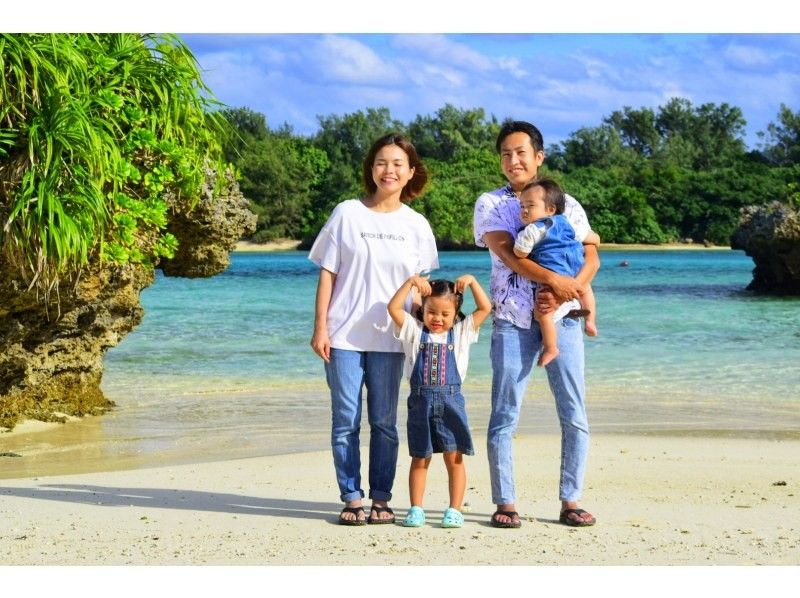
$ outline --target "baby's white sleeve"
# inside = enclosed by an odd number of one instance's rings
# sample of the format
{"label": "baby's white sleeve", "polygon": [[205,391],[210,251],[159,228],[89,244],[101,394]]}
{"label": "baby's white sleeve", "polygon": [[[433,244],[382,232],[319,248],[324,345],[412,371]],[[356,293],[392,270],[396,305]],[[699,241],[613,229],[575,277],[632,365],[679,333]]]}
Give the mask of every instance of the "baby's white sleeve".
{"label": "baby's white sleeve", "polygon": [[528,225],[518,233],[516,239],[514,247],[515,251],[523,252],[527,254],[530,254],[536,244],[544,237],[545,231],[545,227],[537,222],[535,222]]}

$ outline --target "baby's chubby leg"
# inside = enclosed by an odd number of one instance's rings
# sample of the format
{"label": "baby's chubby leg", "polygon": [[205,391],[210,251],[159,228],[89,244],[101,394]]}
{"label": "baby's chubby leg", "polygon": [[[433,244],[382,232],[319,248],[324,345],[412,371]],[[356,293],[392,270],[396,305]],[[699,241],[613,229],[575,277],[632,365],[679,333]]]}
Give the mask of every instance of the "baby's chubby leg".
{"label": "baby's chubby leg", "polygon": [[545,366],[555,359],[559,354],[559,350],[557,344],[557,329],[553,319],[554,312],[542,313],[537,307],[534,311],[534,317],[539,324],[542,336],[542,350],[536,365],[541,367]]}
{"label": "baby's chubby leg", "polygon": [[589,312],[585,319],[584,329],[587,335],[593,337],[598,335],[598,331],[596,323],[596,303],[594,294],[591,286],[587,286],[585,291],[580,294],[580,300],[581,307],[589,311]]}

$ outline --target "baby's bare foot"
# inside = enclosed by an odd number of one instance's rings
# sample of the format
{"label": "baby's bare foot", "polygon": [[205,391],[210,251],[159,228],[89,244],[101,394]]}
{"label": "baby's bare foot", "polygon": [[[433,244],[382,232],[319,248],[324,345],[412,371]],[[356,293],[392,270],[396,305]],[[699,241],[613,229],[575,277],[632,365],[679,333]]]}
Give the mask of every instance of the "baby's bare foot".
{"label": "baby's bare foot", "polygon": [[558,356],[560,352],[557,346],[549,349],[544,349],[541,354],[537,363],[538,366],[543,367],[547,365],[551,362]]}
{"label": "baby's bare foot", "polygon": [[595,323],[587,320],[585,323],[585,333],[589,336],[593,337],[598,336],[598,331]]}

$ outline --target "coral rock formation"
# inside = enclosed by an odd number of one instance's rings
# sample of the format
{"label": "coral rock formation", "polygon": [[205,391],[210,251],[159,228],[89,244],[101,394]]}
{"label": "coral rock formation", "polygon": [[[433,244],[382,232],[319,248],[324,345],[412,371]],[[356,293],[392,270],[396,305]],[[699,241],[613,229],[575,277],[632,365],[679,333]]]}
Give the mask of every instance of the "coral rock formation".
{"label": "coral rock formation", "polygon": [[759,292],[775,294],[800,295],[800,210],[778,202],[773,202],[763,206],[749,206],[742,209],[738,229],[732,234],[731,245],[733,249],[743,249],[754,261],[753,279],[748,288]]}
{"label": "coral rock formation", "polygon": [[[91,263],[77,279],[65,284],[46,302],[19,282],[12,267],[0,259],[0,428],[12,428],[20,419],[29,418],[47,421],[63,421],[67,415],[101,414],[113,406],[100,389],[105,351],[116,345],[141,321],[143,314],[139,296],[141,290],[154,282],[154,267],[138,264],[115,265]],[[229,263],[229,255],[237,240],[255,229],[256,216],[247,209],[247,202],[230,176],[226,175],[224,195],[211,197],[214,181],[210,180],[201,200],[192,208],[185,207],[171,218],[168,228],[179,240],[179,250],[174,258],[157,265],[169,276],[208,277],[223,271]]]}

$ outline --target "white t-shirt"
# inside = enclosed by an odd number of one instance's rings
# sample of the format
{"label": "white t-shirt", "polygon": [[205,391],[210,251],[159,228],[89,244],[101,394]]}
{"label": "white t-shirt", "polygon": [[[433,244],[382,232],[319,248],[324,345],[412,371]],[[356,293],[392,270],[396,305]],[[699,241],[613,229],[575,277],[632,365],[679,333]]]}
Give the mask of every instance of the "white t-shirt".
{"label": "white t-shirt", "polygon": [[390,329],[392,322],[387,310],[388,302],[397,290],[411,275],[436,269],[439,265],[435,241],[431,228],[425,217],[404,204],[399,209],[387,213],[370,210],[358,198],[339,203],[317,237],[309,254],[309,260],[336,275],[327,319],[328,331],[333,348],[360,351],[402,352],[402,347]]}
{"label": "white t-shirt", "polygon": [[[469,346],[478,340],[479,330],[474,327],[473,317],[471,313],[465,319],[458,322],[453,326],[454,342],[453,352],[456,358],[457,369],[463,383],[466,378],[469,358]],[[398,330],[395,324],[394,329],[396,336],[402,343],[405,355],[404,374],[408,380],[411,376],[419,348],[424,324],[407,312],[402,328]],[[429,334],[429,341],[435,343],[446,343],[448,338],[448,331],[443,333]]]}

